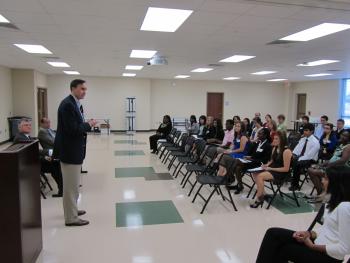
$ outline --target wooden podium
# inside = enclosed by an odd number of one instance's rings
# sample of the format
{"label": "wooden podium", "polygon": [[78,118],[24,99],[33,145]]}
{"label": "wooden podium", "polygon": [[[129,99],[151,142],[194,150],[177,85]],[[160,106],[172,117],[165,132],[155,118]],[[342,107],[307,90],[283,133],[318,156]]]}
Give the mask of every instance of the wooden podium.
{"label": "wooden podium", "polygon": [[38,140],[33,142],[16,144],[0,152],[0,248],[0,261],[5,263],[34,263],[42,249],[42,232],[41,209],[40,186],[40,168]]}

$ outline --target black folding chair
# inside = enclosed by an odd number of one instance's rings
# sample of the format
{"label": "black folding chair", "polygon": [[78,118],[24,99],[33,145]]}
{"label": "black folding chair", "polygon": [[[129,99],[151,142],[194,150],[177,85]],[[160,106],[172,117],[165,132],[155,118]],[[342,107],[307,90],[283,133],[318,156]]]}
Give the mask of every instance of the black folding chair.
{"label": "black folding chair", "polygon": [[214,146],[207,146],[206,149],[202,155],[201,161],[195,164],[189,164],[185,166],[186,172],[180,184],[184,189],[187,183],[191,184],[191,188],[188,194],[189,197],[192,193],[197,183],[196,179],[193,183],[190,179],[192,174],[195,173],[197,176],[206,173],[212,172],[216,170],[214,162],[217,155],[216,147]]}
{"label": "black folding chair", "polygon": [[174,164],[177,158],[184,157],[190,157],[191,152],[193,148],[194,143],[196,139],[194,137],[190,136],[188,136],[186,140],[186,142],[184,148],[180,149],[181,150],[170,151],[168,159],[171,155],[172,157],[168,166],[168,170],[169,170],[174,166],[175,166]]}
{"label": "black folding chair", "polygon": [[178,157],[178,163],[174,171],[173,176],[175,176],[175,178],[177,178],[180,172],[183,176],[185,174],[181,172],[181,170],[185,164],[194,164],[199,162],[200,161],[204,151],[205,151],[206,144],[205,140],[200,139],[196,139],[198,140],[195,140],[193,148],[191,152],[190,151],[190,156],[186,156],[182,157],[183,156]]}
{"label": "black folding chair", "polygon": [[168,161],[169,155],[171,151],[175,151],[184,150],[184,146],[186,143],[188,136],[188,134],[186,133],[182,133],[180,137],[177,140],[175,144],[171,145],[167,145],[165,146],[163,152],[164,150],[164,156],[162,162],[163,163],[165,164]]}
{"label": "black folding chair", "polygon": [[[232,161],[227,164],[221,162],[221,160],[224,155],[224,153],[220,158],[218,163],[226,167],[227,171],[226,176],[217,176],[216,173],[209,173],[197,176],[197,180],[200,185],[192,201],[193,204],[198,196],[205,202],[202,209],[200,213],[202,214],[204,211],[215,192],[219,193],[223,200],[224,201],[229,201],[232,205],[235,211],[237,211],[237,208],[233,200],[229,187],[234,181],[235,177],[229,175],[233,174],[232,171],[235,167],[236,162],[232,157]],[[204,185],[208,185],[213,188],[211,192],[206,199],[200,192]],[[223,193],[220,186],[224,186],[226,189],[229,197],[227,198]]]}
{"label": "black folding chair", "polygon": [[159,159],[163,159],[162,158],[166,150],[166,147],[169,147],[176,146],[179,142],[181,135],[181,131],[177,130],[176,131],[174,135],[169,135],[166,142],[161,141],[158,143],[157,152],[160,153],[159,158]]}
{"label": "black folding chair", "polygon": [[311,231],[314,227],[316,224],[317,223],[323,225],[323,219],[325,208],[325,204],[323,203],[320,208],[316,216],[311,224],[308,229],[308,231]]}

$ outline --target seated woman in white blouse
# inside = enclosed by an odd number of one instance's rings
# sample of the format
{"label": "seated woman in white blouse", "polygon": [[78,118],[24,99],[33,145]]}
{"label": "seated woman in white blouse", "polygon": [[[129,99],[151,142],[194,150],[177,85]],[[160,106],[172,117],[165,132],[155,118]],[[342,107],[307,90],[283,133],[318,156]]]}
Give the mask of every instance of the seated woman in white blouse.
{"label": "seated woman in white blouse", "polygon": [[350,254],[350,167],[342,166],[336,166],[326,170],[327,177],[323,181],[324,186],[330,196],[329,202],[326,206],[324,217],[324,223],[317,232],[313,231],[295,231],[279,228],[271,228],[267,230],[261,245],[256,261],[257,263],[286,262],[290,261],[296,263],[301,262],[330,263],[343,261],[345,256]]}

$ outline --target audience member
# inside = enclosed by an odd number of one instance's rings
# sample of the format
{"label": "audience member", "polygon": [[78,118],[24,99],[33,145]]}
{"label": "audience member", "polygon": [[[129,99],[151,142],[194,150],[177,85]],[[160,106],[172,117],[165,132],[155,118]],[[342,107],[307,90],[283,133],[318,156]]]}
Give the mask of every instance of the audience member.
{"label": "audience member", "polygon": [[244,124],[246,129],[246,135],[249,139],[252,133],[252,131],[251,124],[249,118],[244,118],[243,121]]}
{"label": "audience member", "polygon": [[233,117],[234,124],[237,124],[235,123],[241,122],[241,120],[240,116],[236,115]]}
{"label": "audience member", "polygon": [[281,115],[278,115],[277,120],[278,121],[277,130],[283,131],[283,132],[287,133],[287,127],[285,123],[285,116],[283,114],[279,114]]}
{"label": "audience member", "polygon": [[259,167],[263,164],[266,164],[269,160],[271,156],[272,146],[271,148],[270,131],[266,128],[262,128],[258,133],[258,142],[253,142],[249,149],[247,155],[244,157],[245,161],[238,160],[236,165],[235,174],[237,181],[236,185],[230,187],[231,190],[237,190],[233,193],[238,194],[244,189],[242,181],[242,178],[247,170]]}
{"label": "audience member", "polygon": [[287,144],[287,138],[285,133],[281,131],[277,131],[272,143],[273,148],[271,157],[270,161],[266,164],[261,166],[263,172],[256,173],[252,174],[257,186],[257,193],[255,203],[250,205],[251,208],[257,208],[263,205],[265,198],[264,186],[264,182],[270,180],[274,180],[279,181],[285,178],[289,175],[292,156],[292,152],[288,149]]}
{"label": "audience member", "polygon": [[254,126],[254,130],[253,128],[252,133],[250,137],[250,141],[252,142],[256,142],[258,139],[258,132],[263,128],[262,126],[262,122],[260,118],[261,117],[257,117],[253,119]]}
{"label": "audience member", "polygon": [[224,130],[223,129],[222,123],[220,119],[214,119],[212,127],[209,127],[208,130],[210,132],[207,132],[206,137],[207,143],[221,144],[224,138],[225,134]]}
{"label": "audience member", "polygon": [[39,142],[43,149],[40,151],[41,167],[42,172],[51,174],[57,184],[58,192],[57,194],[52,195],[52,197],[62,197],[63,193],[63,182],[60,164],[59,160],[52,158],[52,156],[56,134],[56,132],[51,129],[51,123],[49,118],[43,118],[39,121],[41,126],[38,135]]}
{"label": "audience member", "polygon": [[260,112],[256,112],[253,119],[252,118],[251,127],[252,131],[255,127],[254,120],[256,118],[260,118],[261,121],[261,113]]}
{"label": "audience member", "polygon": [[306,262],[316,262],[320,263],[325,262],[342,262],[347,254],[350,254],[350,193],[350,167],[339,166],[341,167],[333,167],[326,170],[327,177],[323,181],[324,186],[330,196],[324,214],[323,225],[316,231],[296,231],[280,228],[271,228],[267,230],[264,237],[259,250],[256,262],[259,263]]}
{"label": "audience member", "polygon": [[199,129],[198,136],[202,138],[204,137],[206,128],[206,124],[207,118],[205,117],[207,116],[201,115],[199,119]]}
{"label": "audience member", "polygon": [[265,117],[265,123],[263,124],[263,128],[264,127],[268,128],[269,125],[272,120],[272,118],[270,114],[267,114]]}
{"label": "audience member", "polygon": [[233,128],[234,128],[234,123],[232,119],[228,119],[227,121],[226,119],[226,125],[225,123],[226,129],[225,134],[223,139],[220,144],[220,141],[216,141],[213,143],[219,144],[221,146],[217,148],[217,152],[220,153],[224,152],[226,150],[224,149],[229,149],[233,142],[235,132]]}
{"label": "audience member", "polygon": [[320,141],[320,147],[319,158],[322,160],[329,160],[332,156],[337,145],[338,140],[334,132],[333,131],[333,124],[329,123],[328,123],[324,125],[324,133],[321,137],[319,141]]}
{"label": "audience member", "polygon": [[340,139],[340,137],[341,133],[345,130],[344,126],[345,128],[345,121],[342,119],[338,119],[337,122],[335,133],[338,140]]}
{"label": "audience member", "polygon": [[309,117],[305,115],[305,116],[302,117],[302,122],[299,127],[299,131],[301,135],[305,134],[303,133],[304,125],[309,124]]}
{"label": "audience member", "polygon": [[270,130],[270,137],[273,138],[274,138],[275,135],[277,131],[277,123],[273,120],[271,120],[270,123],[269,123],[267,128]]}
{"label": "audience member", "polygon": [[308,169],[308,173],[310,178],[314,185],[316,190],[317,196],[306,195],[305,197],[309,200],[310,203],[315,203],[322,202],[325,196],[325,192],[322,186],[322,179],[325,175],[324,169],[337,166],[346,166],[350,167],[350,135],[349,131],[344,131],[341,135],[339,142],[339,144],[335,150],[333,155],[331,159],[319,165],[314,165]]}
{"label": "audience member", "polygon": [[153,154],[156,154],[157,152],[157,141],[160,139],[166,139],[170,133],[172,129],[172,124],[171,119],[169,115],[165,115],[162,122],[158,128],[155,134],[149,137],[150,146],[150,150],[151,148]]}
{"label": "audience member", "polygon": [[324,126],[328,121],[328,117],[326,115],[322,115],[320,119],[320,123],[315,130],[315,131],[314,135],[319,139],[320,139],[324,132]]}
{"label": "audience member", "polygon": [[187,124],[186,122],[186,131],[187,131],[189,135],[197,135],[199,131],[199,124],[197,122],[195,114],[190,116],[190,120]]}
{"label": "audience member", "polygon": [[314,127],[312,124],[305,124],[303,131],[304,132],[303,136],[293,151],[293,170],[292,183],[289,189],[291,191],[299,189],[300,175],[308,168],[313,164],[317,162],[320,145],[318,139],[313,135]]}

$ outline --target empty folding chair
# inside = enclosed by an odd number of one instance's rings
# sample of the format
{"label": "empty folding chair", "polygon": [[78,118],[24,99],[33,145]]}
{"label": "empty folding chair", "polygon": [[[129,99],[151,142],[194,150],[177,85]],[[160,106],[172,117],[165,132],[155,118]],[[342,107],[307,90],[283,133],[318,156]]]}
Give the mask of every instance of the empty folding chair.
{"label": "empty folding chair", "polygon": [[172,151],[170,151],[169,156],[169,157],[172,156],[172,158],[168,166],[168,170],[170,170],[174,164],[177,158],[182,157],[189,157],[193,148],[194,143],[196,139],[194,137],[190,136],[188,136],[184,147],[183,149]]}
{"label": "empty folding chair", "polygon": [[[205,202],[202,209],[200,213],[202,214],[207,206],[213,195],[217,192],[222,197],[223,201],[229,201],[232,205],[235,211],[238,211],[232,197],[229,187],[234,181],[235,179],[233,171],[236,164],[236,160],[232,158],[225,161],[226,162],[221,162],[223,154],[219,160],[220,165],[224,166],[228,173],[224,176],[217,176],[216,173],[209,173],[197,176],[197,180],[200,185],[192,201],[193,204],[198,196]],[[200,192],[205,185],[211,186],[211,192],[207,198],[203,196]],[[221,189],[221,186],[225,187],[227,191],[228,197],[224,195]]]}

